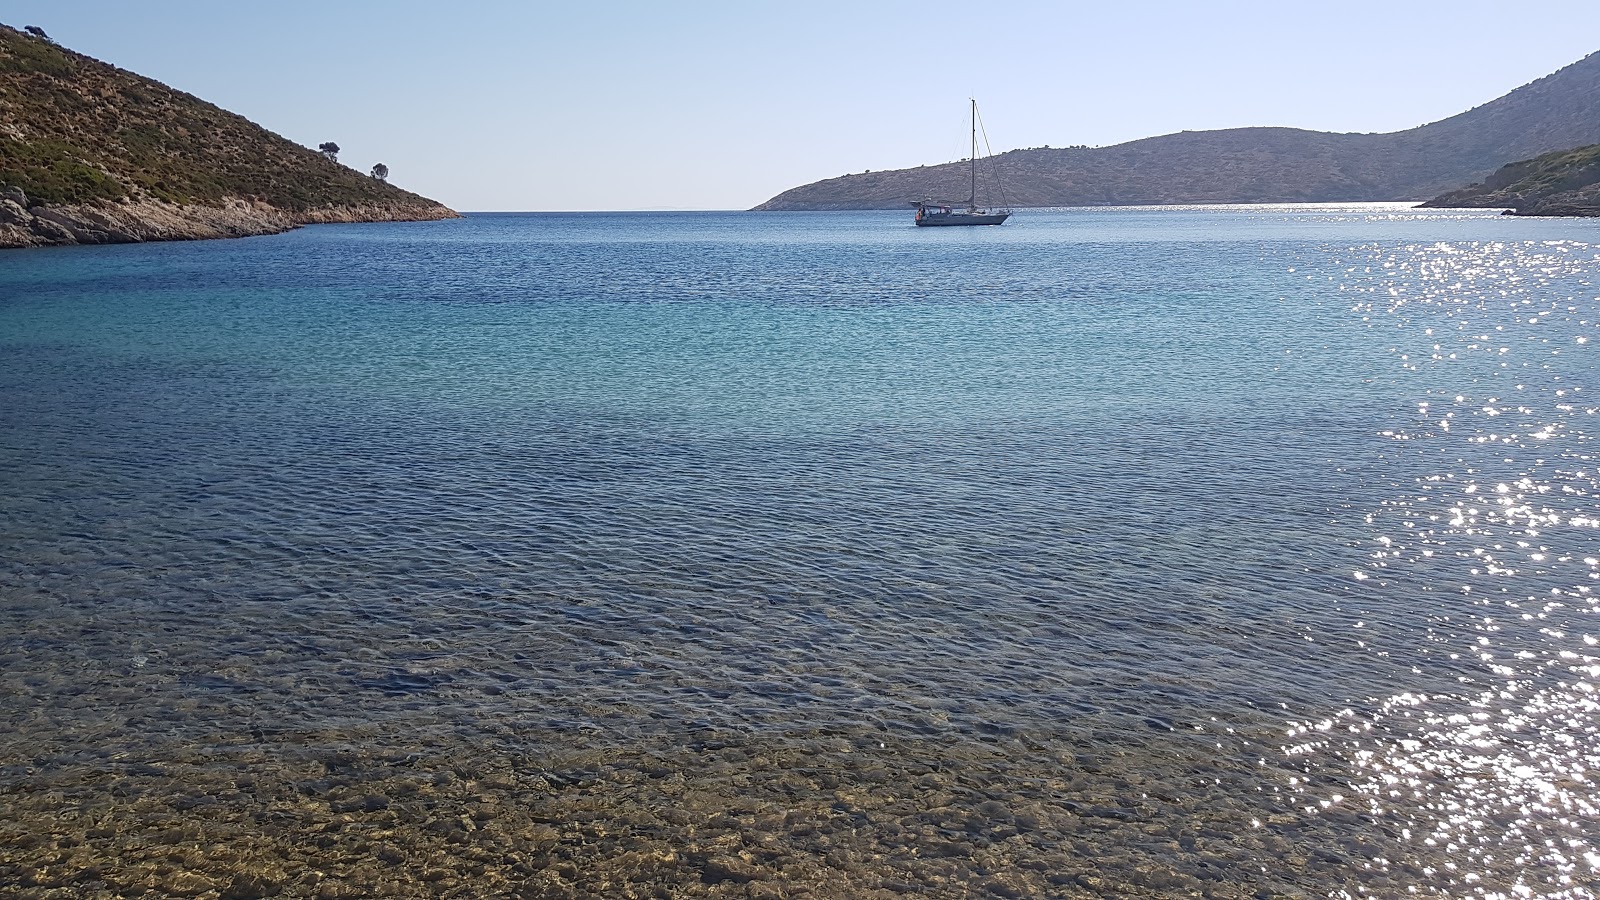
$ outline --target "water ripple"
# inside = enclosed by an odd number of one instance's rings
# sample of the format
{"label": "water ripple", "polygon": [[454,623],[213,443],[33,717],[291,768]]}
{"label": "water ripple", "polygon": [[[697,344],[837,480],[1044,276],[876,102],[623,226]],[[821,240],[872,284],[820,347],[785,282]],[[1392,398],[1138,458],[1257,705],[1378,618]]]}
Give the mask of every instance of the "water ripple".
{"label": "water ripple", "polygon": [[1592,837],[1600,468],[1588,447],[1597,253],[1565,224],[1377,206],[1043,212],[981,235],[927,236],[887,216],[486,216],[450,226],[321,227],[263,240],[23,255],[0,276],[0,732],[0,882],[25,894],[776,896],[797,885],[817,896],[1395,896],[1594,896],[1599,859]]}

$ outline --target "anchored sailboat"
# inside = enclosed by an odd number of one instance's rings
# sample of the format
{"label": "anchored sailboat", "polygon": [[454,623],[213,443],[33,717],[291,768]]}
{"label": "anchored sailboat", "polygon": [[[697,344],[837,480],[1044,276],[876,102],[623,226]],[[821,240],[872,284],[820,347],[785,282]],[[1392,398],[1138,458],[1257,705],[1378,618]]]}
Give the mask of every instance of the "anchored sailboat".
{"label": "anchored sailboat", "polygon": [[953,226],[998,225],[1004,223],[1011,213],[1009,209],[990,210],[977,207],[977,125],[978,121],[975,98],[971,102],[971,132],[970,187],[969,195],[964,209],[953,208],[952,204],[943,204],[930,201],[914,201],[917,208],[914,223],[918,226]]}

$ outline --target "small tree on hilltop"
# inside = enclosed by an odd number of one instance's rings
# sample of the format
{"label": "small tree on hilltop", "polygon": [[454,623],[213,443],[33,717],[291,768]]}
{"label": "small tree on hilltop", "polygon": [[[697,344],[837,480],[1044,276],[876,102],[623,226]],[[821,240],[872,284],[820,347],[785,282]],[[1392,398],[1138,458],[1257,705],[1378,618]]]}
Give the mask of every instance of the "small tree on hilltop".
{"label": "small tree on hilltop", "polygon": [[25,27],[24,31],[29,34],[40,39],[54,43],[52,39],[48,36],[44,30],[38,26],[30,25]]}
{"label": "small tree on hilltop", "polygon": [[384,164],[380,162],[372,166],[371,173],[372,177],[380,181],[386,181],[389,171],[388,167]]}
{"label": "small tree on hilltop", "polygon": [[339,144],[332,142],[326,142],[319,145],[318,149],[325,157],[331,161],[337,162],[337,156],[340,151]]}

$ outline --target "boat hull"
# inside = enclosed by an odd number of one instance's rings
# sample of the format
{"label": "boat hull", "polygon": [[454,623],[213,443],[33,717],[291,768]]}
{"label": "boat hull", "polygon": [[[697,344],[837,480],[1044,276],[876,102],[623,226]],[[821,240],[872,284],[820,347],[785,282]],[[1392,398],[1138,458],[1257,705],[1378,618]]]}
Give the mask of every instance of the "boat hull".
{"label": "boat hull", "polygon": [[920,227],[957,226],[1000,225],[1009,217],[1010,213],[994,213],[990,214],[980,213],[934,213],[921,216],[915,220],[915,224]]}

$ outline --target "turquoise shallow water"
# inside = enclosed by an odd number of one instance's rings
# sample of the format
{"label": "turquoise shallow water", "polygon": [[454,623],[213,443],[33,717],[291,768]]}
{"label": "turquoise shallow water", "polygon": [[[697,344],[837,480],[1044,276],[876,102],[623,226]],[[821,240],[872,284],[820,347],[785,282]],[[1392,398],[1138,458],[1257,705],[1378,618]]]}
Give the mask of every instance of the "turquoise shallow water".
{"label": "turquoise shallow water", "polygon": [[318,226],[278,237],[226,242],[15,252],[0,258],[0,729],[0,881],[32,893],[297,895],[844,896],[1311,895],[1594,896],[1600,864],[1593,834],[1600,516],[1591,450],[1600,250],[1590,223],[1370,206],[1027,211],[1000,229],[920,230],[893,213],[489,215],[427,225]]}

